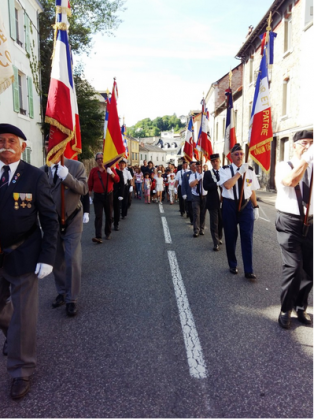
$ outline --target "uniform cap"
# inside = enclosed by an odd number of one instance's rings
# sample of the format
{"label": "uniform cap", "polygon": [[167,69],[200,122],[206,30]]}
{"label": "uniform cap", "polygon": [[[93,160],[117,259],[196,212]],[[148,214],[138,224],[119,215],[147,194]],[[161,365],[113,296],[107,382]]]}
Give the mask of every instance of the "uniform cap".
{"label": "uniform cap", "polygon": [[237,151],[243,151],[242,146],[238,143],[236,143],[231,150],[231,153],[233,153]]}
{"label": "uniform cap", "polygon": [[9,124],[2,123],[1,125],[0,123],[0,134],[7,134],[5,133],[13,134],[26,141],[27,140],[26,137],[22,131],[17,127],[13,125]]}
{"label": "uniform cap", "polygon": [[220,157],[218,153],[216,154],[214,154],[210,155],[210,160],[213,160],[221,158]]}
{"label": "uniform cap", "polygon": [[296,132],[293,138],[294,143],[295,142],[304,139],[313,139],[313,131],[310,131],[304,130],[302,131]]}
{"label": "uniform cap", "polygon": [[119,163],[121,163],[121,162],[126,164],[127,162],[128,161],[124,158],[122,159],[121,159]]}

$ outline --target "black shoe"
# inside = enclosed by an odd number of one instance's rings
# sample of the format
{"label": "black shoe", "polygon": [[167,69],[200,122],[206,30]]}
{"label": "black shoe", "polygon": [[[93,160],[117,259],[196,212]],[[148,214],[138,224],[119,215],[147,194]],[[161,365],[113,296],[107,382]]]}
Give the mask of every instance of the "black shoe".
{"label": "black shoe", "polygon": [[2,351],[4,356],[7,356],[8,354],[8,346],[7,339],[6,339],[3,346],[3,350]]}
{"label": "black shoe", "polygon": [[118,226],[114,226],[114,230],[117,231],[119,231],[119,227]]}
{"label": "black shoe", "polygon": [[253,273],[245,273],[245,277],[249,279],[256,279],[256,275]]}
{"label": "black shoe", "polygon": [[102,239],[100,238],[94,237],[96,238],[92,238],[92,241],[96,243],[101,244],[102,243]]}
{"label": "black shoe", "polygon": [[200,235],[198,233],[194,233],[193,236],[194,237],[196,238]]}
{"label": "black shoe", "polygon": [[183,215],[185,214],[181,212],[181,217],[185,216]]}
{"label": "black shoe", "polygon": [[105,238],[106,240],[110,240],[111,238],[111,236],[110,235],[106,235]]}
{"label": "black shoe", "polygon": [[230,267],[229,269],[230,273],[234,274],[238,274],[238,269],[236,268],[232,268]]}
{"label": "black shoe", "polygon": [[54,302],[52,304],[52,308],[57,308],[65,304],[65,295],[61,294],[59,294],[56,298]]}
{"label": "black shoe", "polygon": [[30,388],[30,381],[29,377],[20,377],[16,378],[13,378],[11,386],[11,390],[10,395],[12,399],[18,399],[24,397],[28,392]]}
{"label": "black shoe", "polygon": [[213,249],[215,251],[219,251],[219,246],[217,245],[215,245]]}
{"label": "black shoe", "polygon": [[310,316],[305,312],[307,311],[302,310],[298,310],[297,313],[298,320],[302,323],[306,325],[310,325],[312,324]]}
{"label": "black shoe", "polygon": [[66,304],[66,311],[68,316],[75,316],[77,313],[77,308],[76,303],[72,302]]}
{"label": "black shoe", "polygon": [[290,327],[291,315],[291,311],[287,311],[289,312],[280,312],[278,320],[280,326],[285,329],[289,329]]}
{"label": "black shoe", "polygon": [[200,235],[204,236],[204,231],[200,231]]}

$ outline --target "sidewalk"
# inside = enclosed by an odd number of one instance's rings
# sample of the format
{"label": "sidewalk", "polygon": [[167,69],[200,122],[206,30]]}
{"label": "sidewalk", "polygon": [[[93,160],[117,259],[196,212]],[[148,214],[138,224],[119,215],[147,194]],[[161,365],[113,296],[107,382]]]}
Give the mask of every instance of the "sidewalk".
{"label": "sidewalk", "polygon": [[275,205],[277,194],[276,192],[272,192],[268,191],[261,189],[263,190],[258,190],[256,191],[257,201],[260,201],[266,204],[269,204],[275,206]]}

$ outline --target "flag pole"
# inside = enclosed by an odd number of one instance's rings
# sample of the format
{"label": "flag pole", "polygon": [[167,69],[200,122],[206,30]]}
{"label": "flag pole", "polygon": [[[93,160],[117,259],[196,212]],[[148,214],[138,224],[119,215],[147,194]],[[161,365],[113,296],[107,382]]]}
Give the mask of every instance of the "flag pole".
{"label": "flag pole", "polygon": [[303,234],[303,236],[307,236],[308,231],[310,224],[308,224],[308,220],[310,205],[312,196],[313,178],[313,168],[312,171],[310,185],[309,198],[306,210],[306,212],[304,216]]}
{"label": "flag pole", "polygon": [[[65,228],[65,187],[62,181],[61,184],[61,230],[62,232]],[[61,165],[64,166],[64,154],[62,154],[61,157]]]}

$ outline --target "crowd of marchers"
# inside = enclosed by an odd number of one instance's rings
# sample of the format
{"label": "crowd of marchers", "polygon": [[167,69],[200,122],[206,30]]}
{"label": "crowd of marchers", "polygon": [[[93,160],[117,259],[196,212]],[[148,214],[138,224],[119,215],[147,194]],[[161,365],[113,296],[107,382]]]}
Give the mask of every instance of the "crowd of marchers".
{"label": "crowd of marchers", "polygon": [[[254,223],[260,217],[255,193],[259,186],[254,170],[244,161],[244,153],[240,144],[236,144],[230,152],[231,164],[222,167],[218,153],[210,156],[210,169],[198,161],[187,162],[183,160],[177,168],[173,165],[155,167],[153,162],[144,163],[141,167],[128,167],[126,159],[121,159],[118,168],[104,166],[102,152],[95,155],[95,166],[87,177],[83,163],[75,160],[57,158],[53,165],[36,168],[22,160],[22,154],[26,147],[27,138],[18,127],[5,123],[0,125],[0,326],[4,336],[3,355],[7,357],[7,369],[12,379],[10,391],[11,398],[20,399],[29,392],[31,379],[37,363],[36,340],[36,329],[38,314],[38,280],[53,273],[57,295],[50,305],[54,309],[65,307],[66,316],[73,317],[79,312],[77,304],[80,292],[82,258],[81,237],[84,223],[88,223],[92,202],[95,216],[95,234],[92,240],[97,246],[102,243],[103,233],[106,240],[110,240],[112,228],[118,232],[120,219],[126,218],[133,198],[146,203],[161,202],[178,203],[181,216],[187,215],[193,227],[193,237],[197,238],[205,233],[205,215],[208,208],[210,215],[210,228],[214,252],[219,251],[224,240],[230,274],[238,275],[238,262],[236,256],[236,245],[239,226],[244,274],[251,282],[257,279],[253,267],[253,235]],[[290,329],[292,310],[302,324],[311,325],[311,319],[307,312],[308,299],[313,283],[313,206],[311,198],[313,186],[313,131],[300,131],[294,134],[294,156],[290,161],[278,163],[276,172],[277,200],[276,230],[282,256],[282,278],[281,307],[278,319],[281,328]],[[103,226],[103,213],[106,221]]]}

